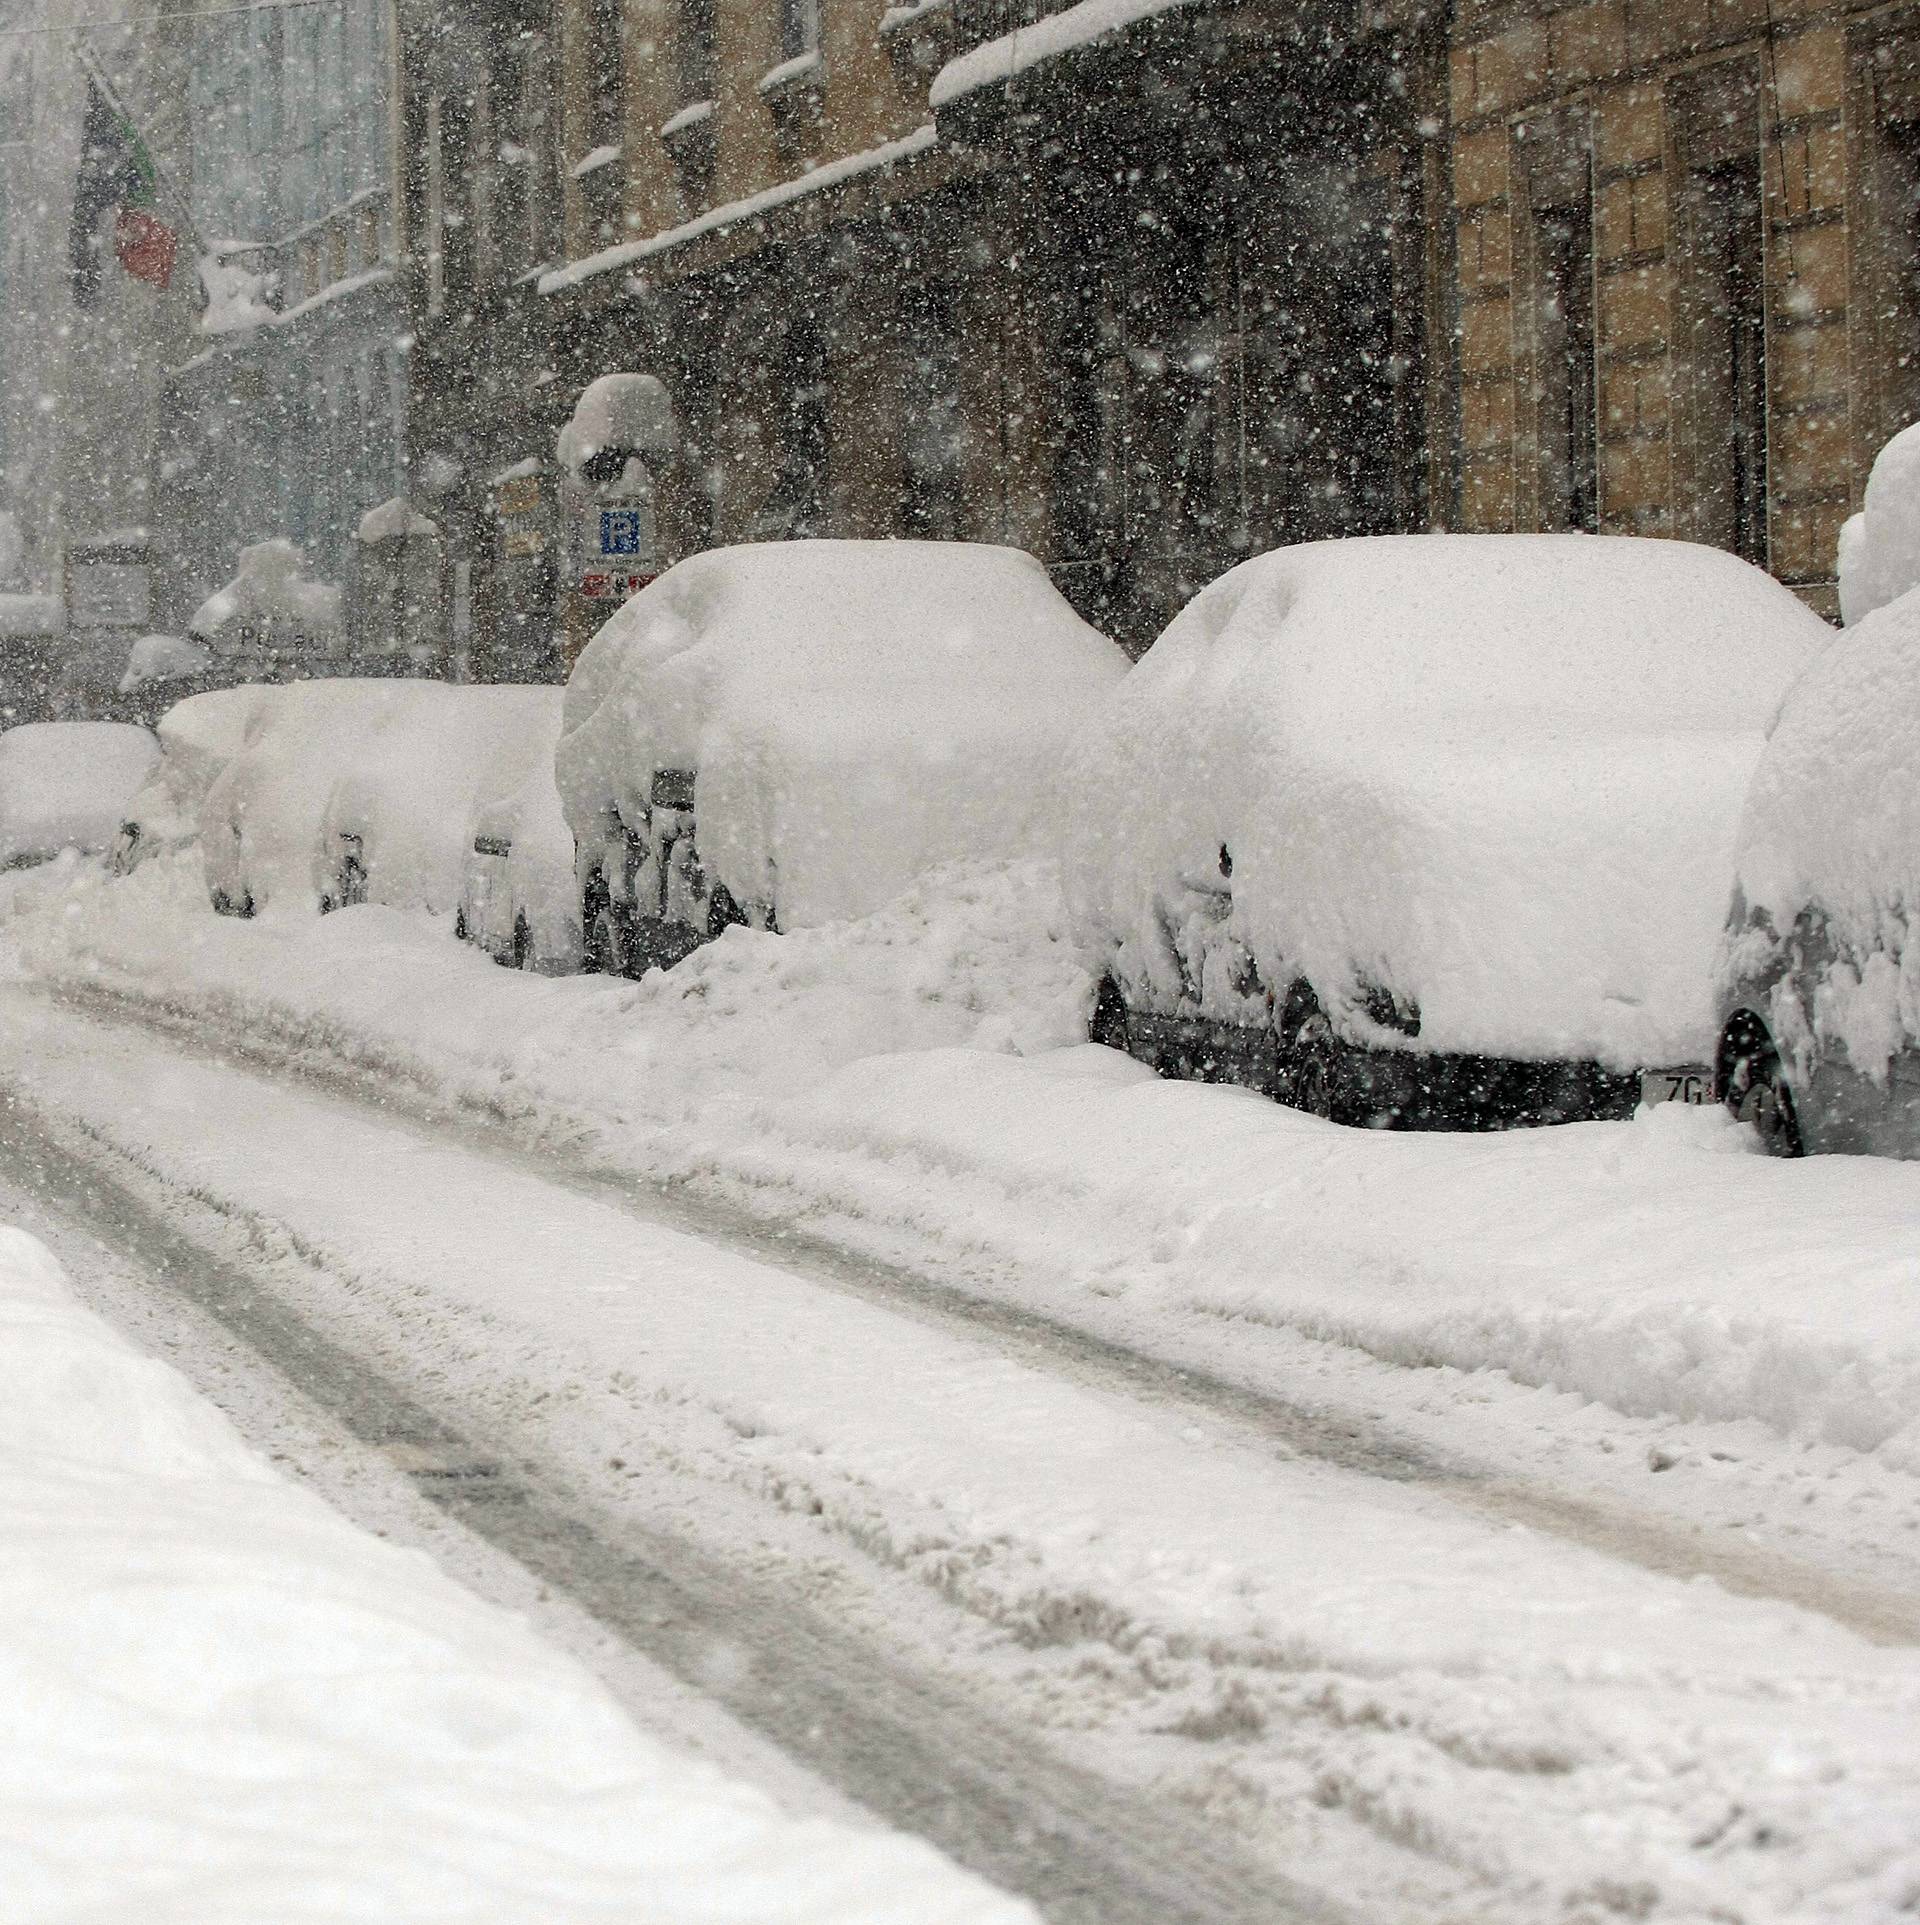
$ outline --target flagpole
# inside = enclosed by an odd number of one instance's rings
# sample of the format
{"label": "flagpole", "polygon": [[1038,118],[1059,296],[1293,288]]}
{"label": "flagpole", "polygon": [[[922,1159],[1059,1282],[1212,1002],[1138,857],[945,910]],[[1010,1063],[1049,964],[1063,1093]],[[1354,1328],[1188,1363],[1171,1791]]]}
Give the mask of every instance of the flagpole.
{"label": "flagpole", "polygon": [[162,189],[172,204],[180,226],[203,257],[214,253],[194,220],[190,205],[161,166],[155,154],[154,147],[81,37],[77,33],[72,44],[81,69],[100,91],[110,107],[121,116],[140,143],[152,168],[156,185]]}

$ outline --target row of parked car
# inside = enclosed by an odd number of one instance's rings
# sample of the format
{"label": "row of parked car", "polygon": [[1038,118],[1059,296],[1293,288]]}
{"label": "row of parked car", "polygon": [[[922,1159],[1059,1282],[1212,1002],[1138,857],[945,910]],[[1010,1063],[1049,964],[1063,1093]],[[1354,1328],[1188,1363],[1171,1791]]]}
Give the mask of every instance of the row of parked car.
{"label": "row of parked car", "polygon": [[551,972],[667,968],[735,924],[775,931],[868,913],[939,863],[1053,853],[1099,986],[1090,1035],[1173,1075],[1239,1082],[1336,1121],[1377,1127],[1478,1128],[1621,1116],[1647,1101],[1724,1101],[1776,1150],[1920,1151],[1920,965],[1907,972],[1906,905],[1919,895],[1920,779],[1905,751],[1920,715],[1920,610],[1899,602],[1839,637],[1762,571],[1693,544],[1575,536],[1419,536],[1313,543],[1256,557],[1201,592],[1136,666],[1078,617],[1028,555],[967,544],[804,542],[714,550],[679,564],[617,612],[583,654],[565,690],[336,681],[197,696],[162,719],[160,762],[124,816],[118,862],[196,840],[217,910],[372,902],[440,912],[500,962]]}

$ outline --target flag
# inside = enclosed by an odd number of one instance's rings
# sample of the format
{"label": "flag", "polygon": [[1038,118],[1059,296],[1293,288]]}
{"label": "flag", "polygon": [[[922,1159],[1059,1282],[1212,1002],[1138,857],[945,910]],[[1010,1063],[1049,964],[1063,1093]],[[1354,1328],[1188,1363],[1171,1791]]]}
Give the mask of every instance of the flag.
{"label": "flag", "polygon": [[177,251],[177,234],[157,216],[157,173],[143,140],[90,75],[80,167],[76,181],[70,237],[70,270],[76,306],[91,307],[99,293],[103,216],[117,209],[114,236],[115,255],[129,273],[161,289],[169,285]]}

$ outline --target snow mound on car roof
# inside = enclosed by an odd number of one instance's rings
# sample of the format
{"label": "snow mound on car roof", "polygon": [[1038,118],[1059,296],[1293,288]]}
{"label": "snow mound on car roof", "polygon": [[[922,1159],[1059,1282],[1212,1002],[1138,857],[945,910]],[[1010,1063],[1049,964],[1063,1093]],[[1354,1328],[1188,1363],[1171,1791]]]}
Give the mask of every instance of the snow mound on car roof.
{"label": "snow mound on car roof", "polygon": [[54,722],[22,725],[0,733],[0,867],[51,856],[66,848],[95,852],[108,846],[117,830],[125,803],[144,782],[160,751],[153,735],[143,727],[111,722]]}
{"label": "snow mound on car roof", "polygon": [[938,863],[1019,852],[1033,845],[1049,809],[1062,744],[1126,672],[1119,648],[1078,619],[1030,555],[967,543],[809,541],[718,549],[684,560],[624,606],[586,649],[569,684],[557,769],[567,816],[582,842],[599,838],[610,810],[637,825],[657,770],[696,770],[699,847],[706,866],[741,901],[775,901],[786,928],[867,913]]}
{"label": "snow mound on car roof", "polygon": [[[1194,999],[1225,1020],[1265,1021],[1265,994],[1304,976],[1350,1038],[1408,1045],[1366,1015],[1369,984],[1419,1007],[1418,1049],[1632,1064],[1697,1058],[1711,1034],[1709,990],[1740,800],[1774,705],[1829,631],[1768,576],[1721,553],[1670,541],[1537,535],[1392,537],[1308,544],[1246,562],[1197,597],[1161,637],[1077,748],[1064,785],[1064,864],[1077,930],[1132,991],[1166,1007]],[[1264,987],[1247,994],[1249,956]]]}
{"label": "snow mound on car roof", "polygon": [[1920,1034],[1920,963],[1906,938],[1912,909],[1920,897],[1920,589],[1915,589],[1863,619],[1798,680],[1783,703],[1754,776],[1739,828],[1735,877],[1744,905],[1766,923],[1736,934],[1722,964],[1728,982],[1751,975],[1806,910],[1822,915],[1834,947],[1809,1015],[1817,1032],[1841,1037],[1857,1067],[1878,1076],[1902,1038]]}

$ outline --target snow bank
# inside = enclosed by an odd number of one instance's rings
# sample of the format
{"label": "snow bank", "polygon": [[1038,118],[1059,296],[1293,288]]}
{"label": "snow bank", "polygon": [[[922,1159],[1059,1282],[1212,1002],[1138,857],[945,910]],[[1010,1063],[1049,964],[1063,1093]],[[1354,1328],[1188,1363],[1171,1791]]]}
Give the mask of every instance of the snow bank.
{"label": "snow bank", "polygon": [[1126,658],[1072,612],[1034,559],[1011,549],[937,543],[809,541],[718,549],[681,562],[620,609],[585,650],[569,683],[556,771],[569,822],[583,847],[600,841],[611,811],[632,827],[644,819],[656,770],[695,770],[700,858],[740,903],[774,903],[785,928],[870,912],[939,863],[1028,850],[1053,806],[1055,770],[1064,741],[1122,678]]}
{"label": "snow bank", "polygon": [[57,596],[33,594],[0,593],[0,638],[20,638],[62,634],[66,628],[66,615],[63,601]]}
{"label": "snow bank", "polygon": [[1823,924],[1832,949],[1820,962],[1811,1006],[1782,1011],[1782,1042],[1838,1042],[1855,1068],[1883,1081],[1891,1056],[1920,1036],[1920,952],[1911,941],[1912,917],[1920,898],[1920,594],[1918,588],[1869,613],[1802,675],[1785,700],[1754,775],[1738,833],[1736,920],[1721,960],[1723,994],[1775,973],[1802,913],[1812,912]]}
{"label": "snow bank", "polygon": [[1840,536],[1837,565],[1843,620],[1850,626],[1920,585],[1920,423],[1897,433],[1878,454],[1869,475],[1862,511],[1846,521]]}
{"label": "snow bank", "polygon": [[187,638],[161,634],[151,634],[138,638],[130,648],[125,669],[118,685],[120,693],[132,693],[152,683],[192,678],[204,672],[212,663],[212,653],[202,644]]}
{"label": "snow bank", "polygon": [[330,634],[340,626],[341,591],[305,575],[305,559],[290,540],[275,538],[241,549],[237,575],[201,605],[188,626],[193,637],[223,646],[269,646],[278,641],[307,639]]}
{"label": "snow bank", "polygon": [[[1286,548],[1245,563],[1198,596],[1158,641],[1072,752],[1063,785],[1063,866],[1081,939],[1141,1003],[1265,1023],[1265,993],[1307,978],[1343,1034],[1382,1045],[1542,1059],[1595,1057],[1617,1067],[1702,1059],[1712,1038],[1711,977],[1741,796],[1780,693],[1831,632],[1761,571],[1714,551],[1675,542],[1546,535],[1383,537]],[[1368,1018],[1369,985],[1419,1009],[1417,1041]]]}
{"label": "snow bank", "polygon": [[25,724],[0,733],[0,868],[50,857],[66,848],[95,852],[108,848],[121,822],[124,806],[147,778],[160,752],[154,736],[144,728],[102,721]]}
{"label": "snow bank", "polygon": [[267,1469],[169,1368],[141,1356],[75,1304],[53,1259],[20,1231],[0,1227],[0,1533],[8,1546],[0,1619],[9,1686],[0,1700],[0,1907],[12,1918],[258,1925],[258,1920],[480,1925],[643,1916],[672,1925],[741,1919],[798,1925],[1019,1925],[1033,1914],[951,1869],[924,1846],[876,1832],[784,1817],[758,1794],[643,1737],[579,1667],[442,1577],[425,1558],[378,1543]]}

